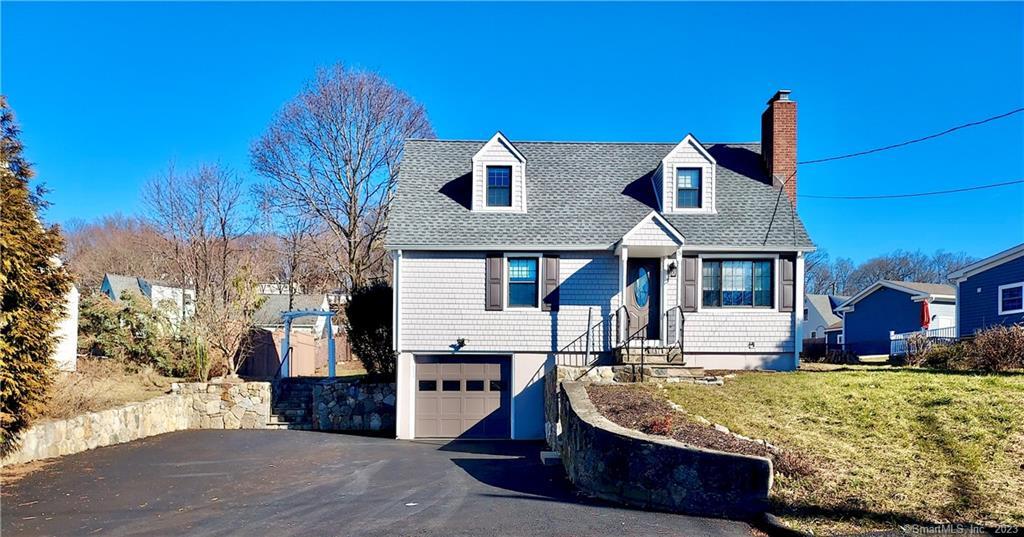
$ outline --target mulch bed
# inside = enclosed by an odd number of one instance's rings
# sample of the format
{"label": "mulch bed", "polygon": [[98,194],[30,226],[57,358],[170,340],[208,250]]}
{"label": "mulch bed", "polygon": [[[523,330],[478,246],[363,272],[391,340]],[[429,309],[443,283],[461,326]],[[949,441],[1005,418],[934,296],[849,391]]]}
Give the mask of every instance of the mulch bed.
{"label": "mulch bed", "polygon": [[592,385],[587,386],[588,395],[595,406],[604,417],[621,426],[649,434],[668,437],[693,446],[732,453],[766,457],[772,460],[775,471],[790,475],[807,475],[813,472],[813,465],[806,456],[792,451],[774,452],[761,443],[740,440],[731,434],[720,431],[711,426],[696,422],[671,407],[666,399],[650,387],[637,385]]}

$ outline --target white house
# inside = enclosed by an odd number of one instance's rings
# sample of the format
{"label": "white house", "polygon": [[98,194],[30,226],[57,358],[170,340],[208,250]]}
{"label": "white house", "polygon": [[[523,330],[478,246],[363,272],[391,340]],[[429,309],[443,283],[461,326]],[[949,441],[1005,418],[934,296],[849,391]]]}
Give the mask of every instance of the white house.
{"label": "white house", "polygon": [[487,141],[408,140],[385,244],[393,257],[394,347],[398,354],[397,437],[438,437],[490,437],[528,439],[544,438],[544,374],[591,334],[589,359],[606,363],[632,359],[630,354],[641,342],[665,356],[679,348],[686,365],[720,369],[795,369],[801,348],[804,255],[814,247],[796,213],[796,103],[782,90],[771,99],[761,118],[762,143],[702,143],[691,133],[672,143],[515,142],[499,132]]}
{"label": "white house", "polygon": [[111,300],[118,301],[127,293],[142,297],[150,302],[153,307],[163,311],[174,326],[178,325],[182,320],[191,317],[195,312],[195,290],[187,288],[183,288],[174,284],[132,276],[127,276],[110,273],[106,273],[101,284],[101,292],[107,295]]}
{"label": "white house", "polygon": [[837,307],[850,297],[844,296],[820,294],[805,294],[803,332],[805,338],[824,338],[827,331],[841,321],[841,317],[836,312]]}

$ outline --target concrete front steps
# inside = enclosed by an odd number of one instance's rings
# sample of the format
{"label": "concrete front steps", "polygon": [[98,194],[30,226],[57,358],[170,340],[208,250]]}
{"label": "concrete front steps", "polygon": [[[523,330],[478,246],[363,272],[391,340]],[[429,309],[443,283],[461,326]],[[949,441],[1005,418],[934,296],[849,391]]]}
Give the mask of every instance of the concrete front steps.
{"label": "concrete front steps", "polygon": [[310,430],[314,428],[312,411],[313,399],[313,387],[316,381],[299,378],[277,379],[272,386],[271,412],[266,428],[277,429]]}

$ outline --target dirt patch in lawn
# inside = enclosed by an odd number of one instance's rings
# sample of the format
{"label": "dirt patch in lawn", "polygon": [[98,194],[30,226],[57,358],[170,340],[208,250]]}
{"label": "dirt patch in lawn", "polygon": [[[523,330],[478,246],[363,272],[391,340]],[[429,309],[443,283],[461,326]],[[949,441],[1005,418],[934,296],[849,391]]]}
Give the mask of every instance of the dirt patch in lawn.
{"label": "dirt patch in lawn", "polygon": [[657,388],[638,385],[588,385],[587,390],[591,400],[604,417],[621,426],[654,435],[669,437],[689,445],[726,452],[771,458],[775,471],[787,475],[808,475],[814,471],[814,466],[807,456],[794,452],[783,452],[771,449],[763,443],[743,440],[709,425],[697,422],[694,418],[673,408],[662,394],[658,393]]}

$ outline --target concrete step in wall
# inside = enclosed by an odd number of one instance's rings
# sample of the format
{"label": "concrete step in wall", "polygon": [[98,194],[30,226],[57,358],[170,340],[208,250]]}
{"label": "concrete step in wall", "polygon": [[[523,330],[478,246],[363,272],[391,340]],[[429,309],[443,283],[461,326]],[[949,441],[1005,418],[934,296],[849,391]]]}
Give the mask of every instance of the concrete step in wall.
{"label": "concrete step in wall", "polygon": [[637,364],[641,363],[641,357],[646,364],[684,365],[684,360],[678,348],[649,348],[641,352],[640,348],[621,348],[616,350],[616,357],[619,363],[624,364]]}

